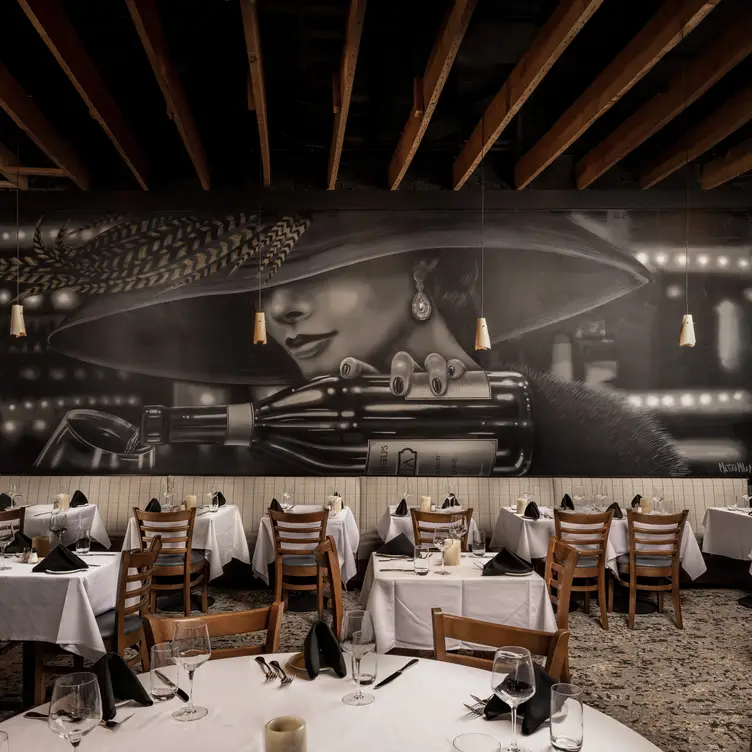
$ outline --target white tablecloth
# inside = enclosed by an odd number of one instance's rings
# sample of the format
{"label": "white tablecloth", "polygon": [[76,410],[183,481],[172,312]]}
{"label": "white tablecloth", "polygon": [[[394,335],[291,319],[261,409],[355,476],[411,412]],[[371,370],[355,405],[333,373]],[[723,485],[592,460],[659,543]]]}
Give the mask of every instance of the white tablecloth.
{"label": "white tablecloth", "polygon": [[33,565],[22,564],[17,557],[8,558],[11,570],[0,571],[0,640],[41,641],[59,645],[72,652],[94,661],[106,651],[94,617],[116,606],[120,553],[111,555],[98,555],[81,557],[92,567],[86,572],[58,575],[32,572]]}
{"label": "white tablecloth", "polygon": [[418,576],[409,571],[382,571],[412,569],[412,561],[394,559],[381,562],[375,553],[369,562],[361,594],[361,602],[372,615],[379,652],[386,652],[394,648],[429,649],[433,647],[431,608],[440,607],[447,613],[518,627],[548,631],[556,631],[555,615],[542,578],[534,573],[521,577],[483,577],[479,566],[491,557],[462,556],[460,566],[446,568],[450,575],[442,576],[433,574],[440,561],[439,554],[432,554],[431,570],[427,576]]}
{"label": "white tablecloth", "polygon": [[[528,561],[538,558],[545,558],[549,539],[555,535],[555,523],[553,518],[541,518],[534,520],[516,514],[514,510],[502,506],[498,517],[490,545],[495,548],[505,547]],[[707,570],[701,551],[689,522],[684,527],[681,550],[681,559],[682,567],[693,580],[699,577]],[[607,550],[607,566],[616,572],[616,557],[629,552],[627,517],[612,520]]]}
{"label": "white tablecloth", "polygon": [[[338,554],[343,583],[346,583],[357,574],[356,556],[360,540],[358,527],[351,509],[345,506],[342,511],[335,514],[329,513],[326,535],[333,537]],[[275,550],[271,522],[266,514],[260,521],[259,530],[253,557],[252,569],[255,576],[269,584],[268,567],[275,559]],[[291,514],[303,514],[321,510],[321,506],[311,505],[296,505]],[[285,544],[291,548],[294,544]],[[309,533],[303,537],[310,537]]]}
{"label": "white tablecloth", "polygon": [[[379,520],[376,529],[379,535],[385,543],[401,534],[406,535],[414,544],[414,532],[412,522],[412,518],[410,512],[405,516],[393,516],[398,505],[390,505]],[[470,524],[470,528],[468,532],[468,544],[472,539],[472,535],[477,529],[477,525],[474,517]],[[449,515],[458,513],[462,509],[455,508],[448,510],[436,510],[439,512],[445,513]]]}
{"label": "white tablecloth", "polygon": [[[192,549],[202,549],[206,551],[210,562],[210,581],[222,575],[223,568],[234,558],[246,563],[250,563],[250,554],[239,509],[234,505],[227,504],[215,512],[209,511],[198,513],[195,519],[192,545]],[[130,517],[123,543],[123,550],[139,549],[138,528],[134,517]]]}
{"label": "white tablecloth", "polygon": [[[71,508],[67,511],[68,527],[63,537],[64,544],[69,545],[79,538],[79,531],[82,533],[89,529],[91,538],[106,548],[110,548],[111,543],[104,524],[96,504],[87,504],[82,506]],[[26,508],[24,524],[24,534],[31,538],[36,536],[49,535],[49,524],[53,505],[33,505]]]}
{"label": "white tablecloth", "polygon": [[[470,701],[470,694],[489,696],[491,672],[424,659],[386,687],[376,690],[364,688],[377,696],[374,703],[360,708],[343,704],[340,699],[355,687],[349,678],[341,680],[325,671],[313,682],[299,678],[282,691],[278,685],[265,685],[260,668],[250,656],[210,661],[195,672],[195,703],[208,707],[209,716],[195,723],[177,723],[170,714],[182,705],[177,699],[147,707],[126,706],[119,713],[135,715],[114,732],[98,726],[82,743],[81,748],[98,752],[132,752],[146,743],[149,748],[195,752],[219,749],[237,752],[264,752],[263,727],[270,719],[287,714],[304,717],[307,727],[307,745],[309,752],[450,752],[455,735],[473,732],[490,734],[504,746],[512,738],[509,718],[488,722],[467,715],[462,703]],[[627,727],[587,705],[584,709],[584,752],[661,752],[658,748]],[[56,741],[44,722],[25,719],[20,715],[0,724],[9,737],[11,751],[36,752],[67,749],[64,741]],[[533,752],[550,752],[548,723],[533,735],[520,739]],[[404,666],[406,658],[397,656],[379,656],[378,677],[382,678]],[[289,654],[284,654],[275,656],[284,667]]]}
{"label": "white tablecloth", "polygon": [[752,517],[747,509],[736,511],[729,510],[725,508],[707,508],[703,522],[705,532],[703,540],[702,551],[709,554],[721,555],[733,559],[746,560],[752,549]]}

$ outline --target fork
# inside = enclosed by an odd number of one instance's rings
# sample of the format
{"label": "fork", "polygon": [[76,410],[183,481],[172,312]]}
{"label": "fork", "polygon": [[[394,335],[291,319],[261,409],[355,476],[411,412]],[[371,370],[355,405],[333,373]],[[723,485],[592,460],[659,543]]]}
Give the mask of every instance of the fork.
{"label": "fork", "polygon": [[255,659],[256,661],[261,667],[265,675],[265,684],[278,678],[276,672],[271,669],[266,663],[263,657],[257,656]]}
{"label": "fork", "polygon": [[282,668],[277,660],[270,661],[270,665],[276,669],[280,673],[281,686],[287,686],[293,682],[294,677],[288,676]]}
{"label": "fork", "polygon": [[473,714],[478,717],[481,717],[485,714],[482,708],[471,706],[463,702],[463,706],[468,710],[468,712]]}

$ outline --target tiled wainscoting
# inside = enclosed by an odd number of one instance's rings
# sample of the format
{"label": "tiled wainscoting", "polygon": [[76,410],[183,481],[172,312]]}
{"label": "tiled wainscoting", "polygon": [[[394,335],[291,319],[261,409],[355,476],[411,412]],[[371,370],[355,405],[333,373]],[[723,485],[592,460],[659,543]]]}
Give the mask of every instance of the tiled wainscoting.
{"label": "tiled wainscoting", "polygon": [[[483,529],[492,530],[501,506],[512,504],[521,493],[532,493],[539,504],[549,506],[560,501],[564,494],[580,488],[588,495],[600,488],[610,499],[626,504],[638,493],[649,497],[657,488],[676,510],[687,508],[694,532],[701,533],[705,508],[728,503],[746,492],[746,479],[568,478],[542,478],[534,477],[506,478],[294,477],[242,477],[178,476],[175,480],[175,497],[181,499],[189,493],[200,497],[212,490],[221,490],[229,501],[239,507],[249,541],[255,541],[260,519],[265,513],[272,498],[281,499],[285,491],[292,492],[296,503],[319,503],[336,490],[352,510],[359,525],[365,555],[376,539],[375,525],[389,503],[398,503],[405,491],[412,494],[411,503],[415,503],[420,495],[428,495],[441,502],[449,491],[454,492],[464,506],[473,506],[475,519]],[[80,488],[98,506],[110,534],[116,536],[124,533],[133,506],[145,507],[152,497],[159,497],[163,477],[156,476],[0,476],[0,490],[7,489],[10,482],[17,481],[27,503],[50,503],[56,493],[71,493]]]}

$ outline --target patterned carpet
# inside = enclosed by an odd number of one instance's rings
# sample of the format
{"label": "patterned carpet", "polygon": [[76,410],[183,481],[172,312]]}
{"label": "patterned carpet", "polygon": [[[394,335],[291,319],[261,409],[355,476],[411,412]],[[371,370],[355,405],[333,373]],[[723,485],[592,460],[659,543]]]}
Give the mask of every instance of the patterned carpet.
{"label": "patterned carpet", "polygon": [[[749,752],[752,727],[749,708],[752,703],[752,640],[749,628],[752,613],[735,603],[741,593],[733,590],[688,590],[683,593],[684,630],[675,629],[671,608],[664,613],[637,617],[635,630],[626,629],[626,616],[612,613],[608,632],[601,629],[594,604],[591,617],[579,611],[571,613],[570,659],[573,681],[586,689],[588,703],[636,730],[666,752]],[[272,600],[270,590],[225,590],[210,588],[216,600],[212,612],[238,610],[268,605]],[[281,651],[299,651],[315,613],[286,613],[281,636]],[[0,657],[0,697],[20,695],[21,659],[20,649],[13,649]],[[346,593],[345,608],[357,607],[357,593]],[[0,720],[10,714],[0,712]]]}

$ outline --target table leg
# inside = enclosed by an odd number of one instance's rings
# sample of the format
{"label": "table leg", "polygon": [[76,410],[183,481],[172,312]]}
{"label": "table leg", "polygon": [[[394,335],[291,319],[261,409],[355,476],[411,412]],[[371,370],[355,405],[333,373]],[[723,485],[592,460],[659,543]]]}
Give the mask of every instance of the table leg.
{"label": "table leg", "polygon": [[36,688],[35,686],[36,674],[35,666],[36,662],[36,650],[42,647],[35,642],[29,641],[25,641],[22,645],[22,705],[24,709],[30,708],[35,706]]}
{"label": "table leg", "polygon": [[[183,611],[183,597],[181,591],[174,594],[158,596],[158,609],[165,611]],[[201,611],[202,605],[201,600],[201,596],[191,592],[191,600],[193,607],[197,610]],[[216,599],[209,595],[207,601],[209,609],[213,606]]]}

